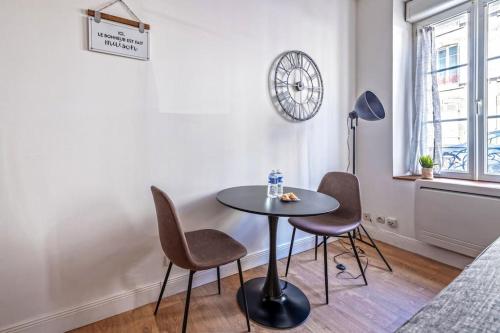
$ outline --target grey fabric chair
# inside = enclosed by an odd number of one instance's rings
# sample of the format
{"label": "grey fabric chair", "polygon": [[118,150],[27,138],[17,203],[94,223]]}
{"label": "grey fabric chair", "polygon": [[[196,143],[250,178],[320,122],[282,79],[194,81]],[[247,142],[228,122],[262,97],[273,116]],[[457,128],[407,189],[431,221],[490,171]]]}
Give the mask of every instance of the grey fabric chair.
{"label": "grey fabric chair", "polygon": [[[289,222],[293,227],[292,237],[286,269],[285,276],[287,276],[289,268],[291,256],[296,229],[304,231],[315,235],[315,260],[317,259],[318,237],[323,236],[324,258],[324,267],[326,298],[326,303],[329,304],[328,291],[328,280],[327,241],[328,237],[342,237],[346,234],[349,239],[360,270],[366,286],[367,282],[354,242],[356,231],[358,232],[359,240],[375,248],[391,272],[392,269],[366,230],[361,223],[361,214],[362,214],[360,197],[359,184],[357,177],[353,174],[341,172],[329,172],[323,178],[318,188],[318,192],[326,194],[335,198],[339,201],[340,205],[339,209],[332,213],[318,216],[304,217],[294,217],[289,219]],[[370,243],[363,241],[359,228],[365,232],[370,242]]]}
{"label": "grey fabric chair", "polygon": [[244,302],[247,328],[250,333],[250,327],[246,297],[244,286],[240,259],[247,254],[246,248],[241,244],[223,232],[211,229],[206,229],[188,232],[184,233],[173,203],[166,193],[153,186],[151,188],[155,204],[158,222],[159,233],[161,245],[165,254],[170,261],[157,303],[154,312],[156,316],[173,263],[174,264],[190,271],[183,321],[182,332],[186,332],[193,275],[197,271],[205,270],[217,268],[218,292],[220,295],[220,266],[232,262],[236,261],[238,267],[240,283]]}

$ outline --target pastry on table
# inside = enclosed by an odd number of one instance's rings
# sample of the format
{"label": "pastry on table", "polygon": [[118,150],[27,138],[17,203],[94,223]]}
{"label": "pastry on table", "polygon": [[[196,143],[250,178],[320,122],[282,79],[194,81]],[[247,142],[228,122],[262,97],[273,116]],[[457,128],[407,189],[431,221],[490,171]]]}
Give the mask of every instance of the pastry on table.
{"label": "pastry on table", "polygon": [[297,201],[301,200],[292,192],[287,193],[284,194],[279,198],[283,201]]}

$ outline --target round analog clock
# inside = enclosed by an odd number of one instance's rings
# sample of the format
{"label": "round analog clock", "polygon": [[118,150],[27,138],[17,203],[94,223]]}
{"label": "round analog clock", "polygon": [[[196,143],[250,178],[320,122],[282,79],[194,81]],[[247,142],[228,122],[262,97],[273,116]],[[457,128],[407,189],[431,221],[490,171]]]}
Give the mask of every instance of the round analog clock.
{"label": "round analog clock", "polygon": [[315,62],[306,53],[299,51],[289,51],[282,55],[278,60],[274,74],[274,88],[277,100],[282,111],[290,118],[297,121],[302,121],[310,119],[316,115],[322,103],[323,95],[323,84],[320,72]]}

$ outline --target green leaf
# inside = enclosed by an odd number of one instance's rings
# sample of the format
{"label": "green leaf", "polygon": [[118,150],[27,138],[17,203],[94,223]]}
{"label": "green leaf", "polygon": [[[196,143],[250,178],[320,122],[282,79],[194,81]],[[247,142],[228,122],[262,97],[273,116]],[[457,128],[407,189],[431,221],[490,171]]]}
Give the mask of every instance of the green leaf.
{"label": "green leaf", "polygon": [[419,160],[420,165],[424,168],[433,168],[434,164],[434,162],[431,156],[429,155],[424,155],[420,157]]}

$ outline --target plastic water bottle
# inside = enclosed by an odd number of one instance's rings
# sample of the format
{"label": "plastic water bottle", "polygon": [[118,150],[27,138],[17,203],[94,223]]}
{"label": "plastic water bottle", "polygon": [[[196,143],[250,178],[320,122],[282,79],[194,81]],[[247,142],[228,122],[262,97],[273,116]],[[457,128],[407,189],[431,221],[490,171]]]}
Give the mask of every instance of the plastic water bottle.
{"label": "plastic water bottle", "polygon": [[268,177],[268,187],[267,196],[270,198],[276,198],[277,196],[277,180],[276,171],[274,170],[272,170]]}
{"label": "plastic water bottle", "polygon": [[280,197],[283,195],[283,191],[284,181],[283,173],[278,169],[276,172],[277,180],[277,196]]}

